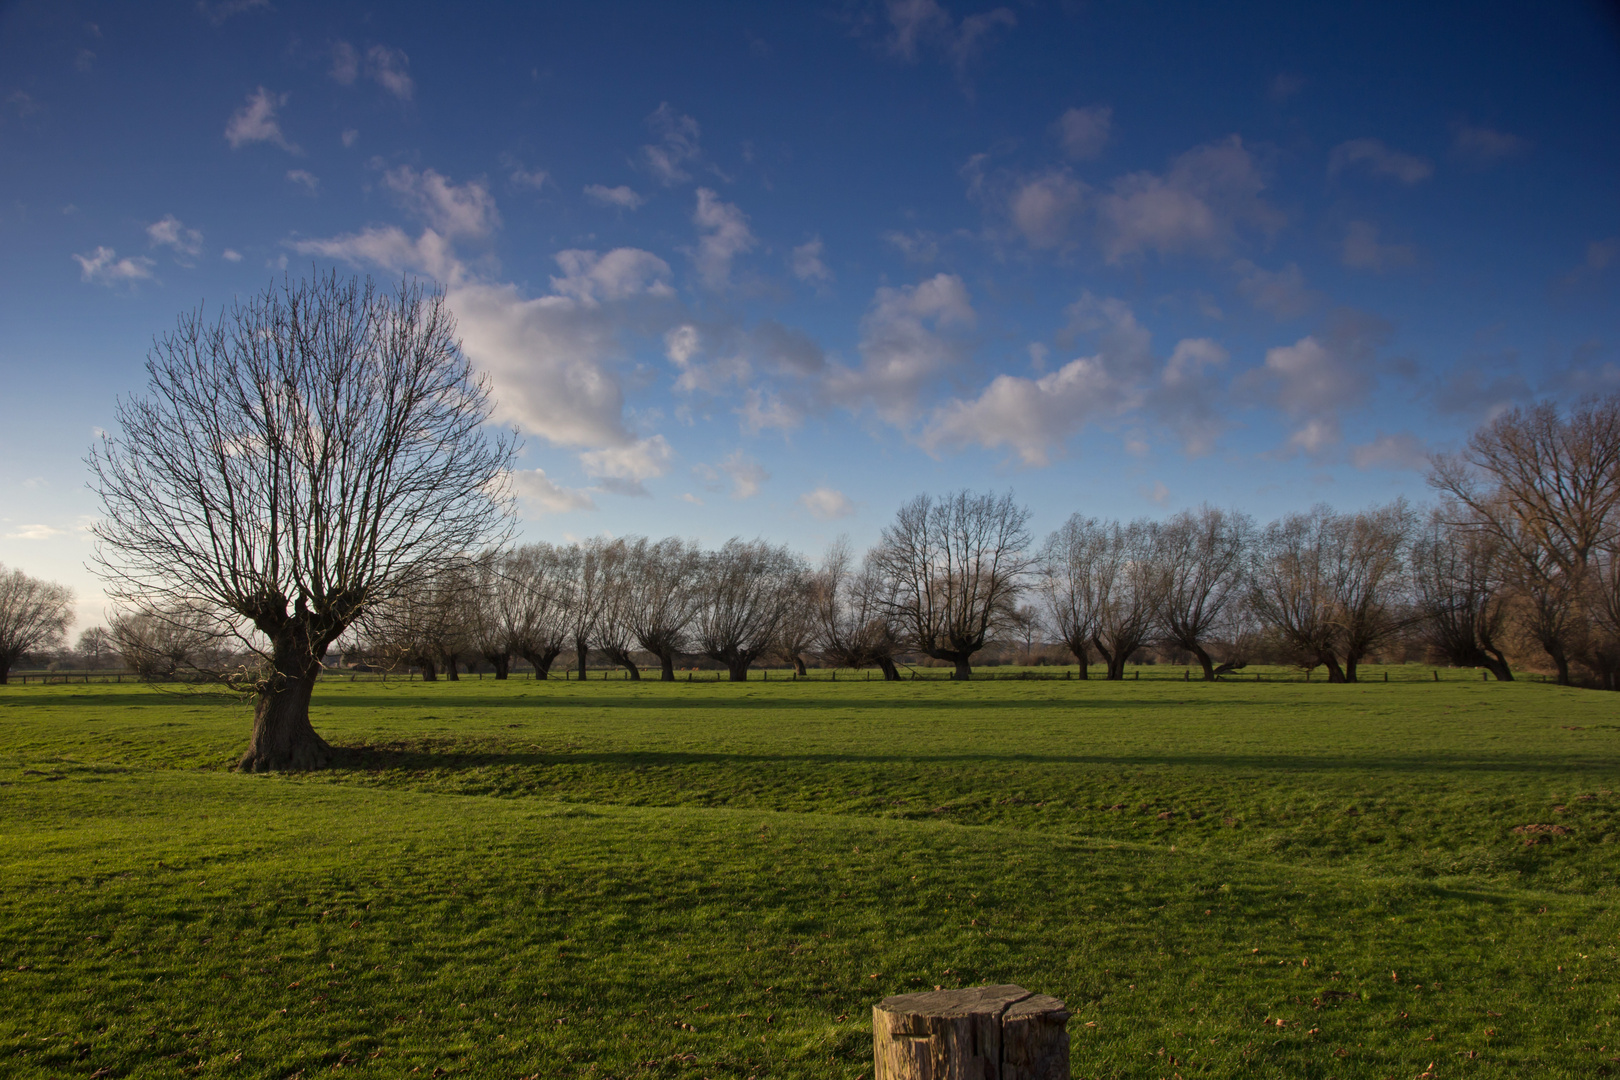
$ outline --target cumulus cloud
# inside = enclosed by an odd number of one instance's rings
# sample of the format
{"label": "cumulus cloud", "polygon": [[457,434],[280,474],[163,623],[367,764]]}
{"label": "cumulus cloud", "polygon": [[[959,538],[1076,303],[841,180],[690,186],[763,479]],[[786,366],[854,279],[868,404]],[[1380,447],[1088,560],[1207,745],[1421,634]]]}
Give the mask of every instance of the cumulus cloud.
{"label": "cumulus cloud", "polygon": [[400,166],[383,174],[383,186],[393,193],[405,209],[422,220],[439,235],[449,238],[486,236],[500,224],[500,217],[493,197],[483,181],[470,181],[459,186],[431,168],[418,172],[409,166]]}
{"label": "cumulus cloud", "polygon": [[547,171],[539,169],[532,170],[526,169],[521,166],[514,166],[509,175],[509,180],[514,187],[538,191],[542,189],[549,179],[549,175]]}
{"label": "cumulus cloud", "polygon": [[626,495],[650,496],[643,481],[666,475],[675,453],[663,435],[655,435],[635,440],[625,445],[587,451],[579,455],[582,467],[608,491]]}
{"label": "cumulus cloud", "polygon": [[861,324],[860,350],[863,361],[859,369],[830,364],[826,388],[831,400],[854,411],[870,406],[885,420],[898,426],[908,425],[921,411],[920,397],[925,388],[962,362],[962,343],[949,332],[972,327],[976,318],[965,286],[958,276],[943,273],[912,286],[879,288]]}
{"label": "cumulus cloud", "polygon": [[287,171],[286,179],[303,187],[308,194],[315,195],[319,186],[319,179],[309,171],[301,169]]}
{"label": "cumulus cloud", "polygon": [[160,220],[149,225],[146,230],[151,246],[169,247],[178,257],[189,259],[199,256],[202,249],[203,233],[199,230],[187,227],[171,213]]}
{"label": "cumulus cloud", "polygon": [[760,463],[744,454],[741,449],[734,451],[723,460],[717,468],[729,478],[732,485],[731,498],[738,500],[744,500],[758,495],[764,483],[771,479],[771,474]]}
{"label": "cumulus cloud", "polygon": [[1524,152],[1529,148],[1529,142],[1518,135],[1480,126],[1460,124],[1454,130],[1453,147],[1454,153],[1476,165],[1489,165]]}
{"label": "cumulus cloud", "polygon": [[667,331],[664,336],[665,356],[679,372],[673,388],[681,392],[716,391],[728,382],[734,381],[740,383],[746,381],[751,368],[745,357],[736,353],[719,357],[706,363],[698,359],[703,352],[701,334],[698,327],[689,323],[683,323]]}
{"label": "cumulus cloud", "polygon": [[1067,156],[1075,160],[1088,160],[1099,156],[1108,142],[1111,132],[1112,108],[1107,106],[1074,107],[1066,110],[1054,125],[1054,131],[1060,146]]}
{"label": "cumulus cloud", "polygon": [[554,257],[563,271],[563,276],[550,278],[551,289],[558,295],[572,297],[590,306],[645,295],[661,298],[670,298],[675,294],[669,283],[671,269],[663,259],[644,250],[632,248],[619,248],[600,255],[596,251],[573,249],[560,252]]}
{"label": "cumulus cloud", "polygon": [[625,210],[635,210],[645,203],[645,199],[628,186],[622,185],[612,188],[599,184],[592,184],[583,188],[586,197],[601,205],[614,207]]}
{"label": "cumulus cloud", "polygon": [[1221,388],[1216,379],[1217,372],[1224,368],[1229,358],[1228,351],[1210,338],[1179,340],[1155,384],[1146,393],[1146,408],[1180,441],[1183,453],[1190,457],[1199,457],[1212,452],[1218,438],[1229,426]]}
{"label": "cumulus cloud", "polygon": [[815,518],[823,520],[835,520],[853,516],[856,511],[855,505],[849,497],[840,491],[826,486],[821,486],[800,496],[797,501]]}
{"label": "cumulus cloud", "polygon": [[74,254],[73,259],[81,266],[81,281],[111,286],[130,285],[153,278],[154,261],[144,257],[130,257],[118,258],[115,249],[99,245],[94,251],[86,255]]}
{"label": "cumulus cloud", "polygon": [[1016,229],[1033,248],[1053,248],[1063,246],[1069,238],[1071,226],[1082,208],[1085,187],[1065,170],[1052,170],[1020,182],[1015,186],[1009,201],[1009,214]]}
{"label": "cumulus cloud", "polygon": [[1380,431],[1371,442],[1350,447],[1350,458],[1353,465],[1360,469],[1376,468],[1395,469],[1426,469],[1429,463],[1429,453],[1423,441],[1416,435],[1410,432],[1385,433]]}
{"label": "cumulus cloud", "polygon": [[757,242],[748,225],[748,218],[736,205],[722,202],[712,189],[700,188],[697,193],[697,204],[692,220],[701,232],[697,248],[689,253],[705,286],[717,292],[729,286],[732,260],[755,247]]}
{"label": "cumulus cloud", "polygon": [[1329,175],[1336,175],[1349,169],[1360,168],[1375,176],[1393,178],[1406,185],[1413,185],[1429,178],[1433,173],[1433,165],[1423,158],[1391,149],[1376,138],[1359,138],[1339,144],[1330,154],[1328,170]]}
{"label": "cumulus cloud", "polygon": [[222,252],[222,256],[225,260],[233,263],[242,261],[243,257],[240,252],[230,248],[225,248]]}
{"label": "cumulus cloud", "polygon": [[563,487],[549,478],[543,469],[536,468],[531,470],[518,470],[509,474],[513,489],[523,503],[544,513],[559,514],[579,510],[595,510],[596,506],[588,491]]}
{"label": "cumulus cloud", "polygon": [[1280,320],[1296,318],[1308,313],[1320,300],[1319,294],[1307,288],[1303,274],[1297,264],[1290,262],[1279,271],[1268,271],[1247,260],[1240,260],[1232,267],[1239,277],[1238,291],[1257,308]]}
{"label": "cumulus cloud", "polygon": [[752,436],[768,429],[791,430],[803,423],[803,410],[770,392],[755,388],[750,388],[745,391],[742,405],[733,410],[741,419],[742,430]]}
{"label": "cumulus cloud", "polygon": [[420,237],[413,238],[397,226],[368,227],[360,232],[335,237],[295,241],[288,244],[297,254],[318,256],[360,265],[373,265],[395,272],[413,270],[425,272],[442,281],[459,280],[464,274],[447,238],[430,228],[425,230]]}
{"label": "cumulus cloud", "polygon": [[1384,244],[1379,241],[1379,231],[1377,227],[1365,221],[1355,221],[1348,224],[1341,251],[1341,260],[1346,267],[1378,272],[1412,265],[1417,260],[1417,248],[1410,244]]}
{"label": "cumulus cloud", "polygon": [[246,103],[229,118],[224,136],[234,150],[256,142],[268,142],[294,154],[302,153],[299,147],[287,140],[276,116],[277,109],[286,103],[287,95],[272,95],[265,87],[260,86],[248,96]]}
{"label": "cumulus cloud", "polygon": [[1325,458],[1342,442],[1341,412],[1365,402],[1375,379],[1374,350],[1388,338],[1389,326],[1370,316],[1354,312],[1340,312],[1322,333],[1309,335],[1288,346],[1268,349],[1263,367],[1257,374],[1257,381],[1295,426],[1281,449],[1284,454],[1302,452],[1311,457]]}
{"label": "cumulus cloud", "polygon": [[667,187],[692,179],[686,168],[701,156],[699,141],[701,130],[697,120],[679,113],[665,101],[647,119],[647,124],[658,138],[657,142],[642,147],[642,161],[654,178]]}
{"label": "cumulus cloud", "polygon": [[1016,26],[1016,17],[1010,9],[1003,7],[964,17],[959,23],[935,0],[887,0],[886,11],[890,31],[886,44],[892,54],[908,62],[915,62],[924,48],[938,50],[961,73],[982,51],[998,28]]}
{"label": "cumulus cloud", "polygon": [[1184,252],[1218,255],[1227,249],[1242,224],[1253,227],[1270,236],[1283,225],[1284,216],[1260,197],[1266,183],[1258,165],[1239,137],[1235,136],[1190,150],[1178,157],[1163,176],[1147,172],[1130,173],[1114,181],[1110,192],[1100,197],[1097,206],[1102,245],[1108,262],[1120,263],[1152,249],[1162,255]]}
{"label": "cumulus cloud", "polygon": [[819,236],[803,244],[793,248],[790,263],[792,271],[798,280],[814,284],[824,284],[832,280],[833,274],[822,259],[824,248],[823,242]]}
{"label": "cumulus cloud", "polygon": [[409,63],[407,55],[400,49],[378,44],[368,49],[366,56],[366,73],[382,88],[402,100],[410,100],[414,92],[414,83],[408,71]]}

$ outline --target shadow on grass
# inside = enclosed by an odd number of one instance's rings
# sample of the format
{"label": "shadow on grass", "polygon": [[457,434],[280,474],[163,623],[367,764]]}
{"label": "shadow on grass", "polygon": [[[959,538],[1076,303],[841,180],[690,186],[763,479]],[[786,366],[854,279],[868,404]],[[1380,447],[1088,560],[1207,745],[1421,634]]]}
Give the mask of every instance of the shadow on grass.
{"label": "shadow on grass", "polygon": [[1241,775],[1245,770],[1271,773],[1328,772],[1391,773],[1499,773],[1546,774],[1611,773],[1620,766],[1620,758],[1599,759],[1588,756],[1548,755],[1530,759],[1522,755],[1494,757],[1449,755],[1367,756],[1235,755],[1211,753],[1152,754],[930,753],[831,753],[763,754],[733,752],[513,750],[443,742],[397,741],[334,746],[333,769],[360,772],[455,772],[486,768],[528,770],[588,767],[612,771],[669,770],[710,767],[801,767],[824,769],[854,766],[981,766],[990,769],[1014,765],[1104,767],[1160,766],[1216,770]]}

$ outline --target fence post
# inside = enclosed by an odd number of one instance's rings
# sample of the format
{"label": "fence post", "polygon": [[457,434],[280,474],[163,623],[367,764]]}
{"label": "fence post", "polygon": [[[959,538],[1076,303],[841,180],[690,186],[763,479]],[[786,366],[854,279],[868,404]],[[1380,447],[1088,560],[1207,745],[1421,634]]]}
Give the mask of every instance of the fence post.
{"label": "fence post", "polygon": [[1438,673],[1437,669],[1432,671],[1435,683],[1439,681]]}

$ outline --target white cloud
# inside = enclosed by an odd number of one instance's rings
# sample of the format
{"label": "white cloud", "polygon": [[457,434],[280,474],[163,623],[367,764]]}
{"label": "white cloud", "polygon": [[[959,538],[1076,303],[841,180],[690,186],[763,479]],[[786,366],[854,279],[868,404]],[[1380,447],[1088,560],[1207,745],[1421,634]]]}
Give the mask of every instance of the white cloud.
{"label": "white cloud", "polygon": [[1071,108],[1064,112],[1053,128],[1063,152],[1069,157],[1076,160],[1085,160],[1099,157],[1108,142],[1111,132],[1112,108],[1107,106],[1091,106],[1078,108]]}
{"label": "white cloud", "polygon": [[213,0],[197,0],[196,11],[217,27],[233,16],[256,10],[271,10],[270,0]]}
{"label": "white cloud", "polygon": [[632,211],[644,204],[645,198],[626,185],[611,188],[601,184],[593,184],[584,187],[584,194],[593,201],[605,206],[610,206]]}
{"label": "white cloud", "polygon": [[1377,227],[1367,222],[1357,221],[1348,225],[1341,253],[1342,262],[1347,267],[1381,272],[1385,270],[1412,265],[1417,260],[1417,248],[1410,244],[1394,244],[1386,245],[1379,242]]}
{"label": "white cloud", "polygon": [[667,282],[672,272],[667,262],[652,253],[637,248],[618,248],[601,255],[594,251],[571,249],[559,253],[554,257],[564,272],[562,277],[552,277],[549,282],[557,295],[573,297],[590,306],[642,295],[664,298],[673,297],[674,291]]}
{"label": "white cloud", "polygon": [[397,196],[404,207],[423,220],[437,233],[448,238],[485,236],[500,225],[500,217],[493,198],[483,181],[471,181],[458,186],[431,168],[418,172],[408,166],[400,166],[384,173],[383,184]]}
{"label": "white cloud", "polygon": [[768,429],[791,430],[803,423],[803,412],[797,407],[786,402],[777,395],[755,388],[745,390],[743,404],[733,411],[742,418],[742,430],[751,435]]}
{"label": "white cloud", "polygon": [[447,238],[430,228],[415,240],[397,226],[369,227],[358,233],[346,234],[331,238],[294,241],[290,245],[296,253],[340,260],[357,265],[372,264],[394,272],[413,270],[425,272],[445,282],[464,276],[461,265],[454,255]]}
{"label": "white cloud", "polygon": [[118,258],[114,249],[99,245],[93,252],[87,255],[73,254],[73,258],[81,267],[81,281],[113,286],[132,285],[136,282],[153,279],[154,260],[143,257],[132,257]]}
{"label": "white cloud", "polygon": [[1239,276],[1238,291],[1258,309],[1268,313],[1278,320],[1296,318],[1309,312],[1319,300],[1319,296],[1307,287],[1302,273],[1297,264],[1291,262],[1278,271],[1268,271],[1247,260],[1239,260],[1232,267]]}
{"label": "white cloud", "polygon": [[160,220],[149,225],[146,230],[150,245],[170,247],[179,257],[194,258],[199,255],[202,249],[203,234],[199,230],[187,227],[171,213]]}
{"label": "white cloud", "polygon": [[889,231],[882,234],[882,239],[893,247],[910,263],[918,265],[927,265],[939,257],[939,245],[937,239],[931,234],[919,231],[909,235],[898,231]]}
{"label": "white cloud", "polygon": [[833,520],[850,517],[856,513],[856,506],[850,498],[840,491],[826,486],[822,486],[800,496],[798,501],[813,517],[823,520]]}
{"label": "white cloud", "polygon": [[959,277],[942,273],[913,286],[879,288],[861,326],[860,350],[864,361],[858,369],[831,364],[826,389],[832,400],[855,412],[870,404],[884,420],[905,427],[920,413],[922,391],[962,361],[961,345],[942,331],[971,327],[976,319],[965,286]]}
{"label": "white cloud", "polygon": [[387,91],[402,100],[410,100],[414,91],[414,83],[408,72],[409,63],[407,55],[401,50],[379,44],[371,46],[366,55],[366,73]]}
{"label": "white cloud", "polygon": [[959,23],[934,0],[888,0],[885,10],[891,29],[887,44],[891,53],[909,62],[914,62],[923,47],[932,47],[941,52],[960,73],[979,54],[993,32],[999,27],[1016,27],[1016,17],[1010,9],[1003,7],[965,17]]}
{"label": "white cloud", "polygon": [[1098,216],[1102,243],[1108,262],[1120,263],[1151,249],[1163,254],[1190,252],[1219,255],[1231,244],[1239,225],[1250,225],[1269,235],[1281,227],[1285,217],[1260,197],[1266,185],[1260,169],[1237,135],[1193,149],[1178,157],[1164,176],[1139,171],[1114,180],[1111,192],[1098,198]]}
{"label": "white cloud", "polygon": [[1256,380],[1296,426],[1284,444],[1283,452],[1302,451],[1313,457],[1324,457],[1342,441],[1340,413],[1366,401],[1375,379],[1374,349],[1388,337],[1388,324],[1355,312],[1340,313],[1323,334],[1304,337],[1292,345],[1270,348]]}
{"label": "white cloud", "polygon": [[319,187],[319,179],[309,171],[301,169],[287,171],[286,179],[303,187],[308,194],[312,195],[316,194]]}
{"label": "white cloud", "polygon": [[285,138],[276,116],[276,109],[287,102],[287,95],[274,95],[261,85],[248,96],[246,103],[229,119],[224,135],[234,150],[256,142],[268,142],[290,153],[299,154],[301,150]]}
{"label": "white cloud", "polygon": [[660,183],[670,186],[690,180],[686,166],[699,158],[701,151],[699,146],[700,126],[692,117],[678,113],[665,101],[647,119],[648,125],[658,137],[658,142],[642,146],[642,156],[645,166]]}
{"label": "white cloud", "polygon": [[597,507],[587,491],[562,487],[548,477],[543,469],[537,469],[513,471],[510,476],[514,490],[521,500],[545,513],[557,514],[580,510],[593,510]]}
{"label": "white cloud", "polygon": [[1157,384],[1147,394],[1147,405],[1150,412],[1180,441],[1183,453],[1189,457],[1198,457],[1212,452],[1219,436],[1229,426],[1221,387],[1216,380],[1216,372],[1224,367],[1229,357],[1228,351],[1210,338],[1179,340],[1161,373]]}
{"label": "white cloud", "polygon": [[520,166],[515,166],[509,176],[509,180],[515,187],[541,191],[549,178],[549,173],[544,170],[527,170]]}
{"label": "white cloud", "polygon": [[222,252],[222,256],[225,260],[233,263],[242,261],[243,257],[240,252],[230,248],[225,248]]}
{"label": "white cloud", "polygon": [[48,540],[58,536],[66,535],[68,531],[43,524],[27,524],[5,535],[5,539],[26,540]]}
{"label": "white cloud", "polygon": [[1380,431],[1372,442],[1350,447],[1350,457],[1354,466],[1361,469],[1377,468],[1422,470],[1429,466],[1429,454],[1422,440],[1412,432],[1401,432],[1389,434]]}
{"label": "white cloud", "polygon": [[1331,176],[1353,167],[1364,167],[1371,175],[1393,178],[1406,185],[1413,185],[1429,178],[1433,173],[1433,165],[1425,159],[1391,149],[1379,140],[1372,138],[1359,138],[1339,144],[1330,154],[1328,171]]}
{"label": "white cloud", "polygon": [[764,483],[770,480],[772,475],[758,462],[744,454],[742,450],[736,449],[719,464],[719,470],[730,478],[732,485],[731,497],[736,500],[745,500],[759,494]]}
{"label": "white cloud", "polygon": [[1082,208],[1085,187],[1065,170],[1053,170],[1021,182],[1015,187],[1009,202],[1009,212],[1014,225],[1033,248],[1059,248],[1068,240],[1071,224]]}
{"label": "white cloud", "polygon": [[333,80],[343,85],[350,85],[358,78],[359,68],[359,57],[352,45],[345,41],[339,40],[332,47],[332,64],[329,73]]}
{"label": "white cloud", "polygon": [[692,221],[702,232],[697,249],[690,254],[705,286],[716,291],[722,290],[729,284],[731,265],[734,258],[753,249],[757,242],[748,225],[748,218],[736,205],[722,202],[710,188],[700,188],[697,193],[697,204]]}
{"label": "white cloud", "polygon": [[705,505],[704,500],[690,492],[685,492],[680,497],[682,501],[698,506]]}
{"label": "white cloud", "polygon": [[1488,165],[1524,152],[1529,148],[1529,142],[1520,136],[1480,126],[1461,124],[1454,131],[1453,152],[1477,165]]}
{"label": "white cloud", "polygon": [[666,474],[675,454],[663,435],[655,435],[622,445],[584,452],[579,455],[582,467],[607,490],[626,495],[649,496],[643,482]]}
{"label": "white cloud", "polygon": [[824,248],[823,242],[819,236],[792,249],[791,268],[797,280],[809,283],[824,284],[832,280],[833,274],[822,259]]}

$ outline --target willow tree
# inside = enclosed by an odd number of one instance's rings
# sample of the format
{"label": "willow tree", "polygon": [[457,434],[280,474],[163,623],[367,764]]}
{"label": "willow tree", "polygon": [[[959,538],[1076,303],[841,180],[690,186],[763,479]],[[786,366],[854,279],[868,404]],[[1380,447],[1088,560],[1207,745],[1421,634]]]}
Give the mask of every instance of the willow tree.
{"label": "willow tree", "polygon": [[327,649],[357,618],[399,597],[501,534],[509,515],[503,488],[513,450],[508,438],[489,435],[490,392],[463,354],[444,294],[407,281],[387,292],[366,281],[330,275],[273,286],[208,318],[202,308],[180,315],[175,330],[158,338],[147,357],[148,393],[118,403],[115,433],[105,436],[88,460],[104,507],[95,559],[114,599],[140,606],[208,608],[238,622],[263,663],[248,684],[257,695],[251,738],[238,766],[249,771],[312,769],[328,764],[331,750],[310,724],[309,703]]}

